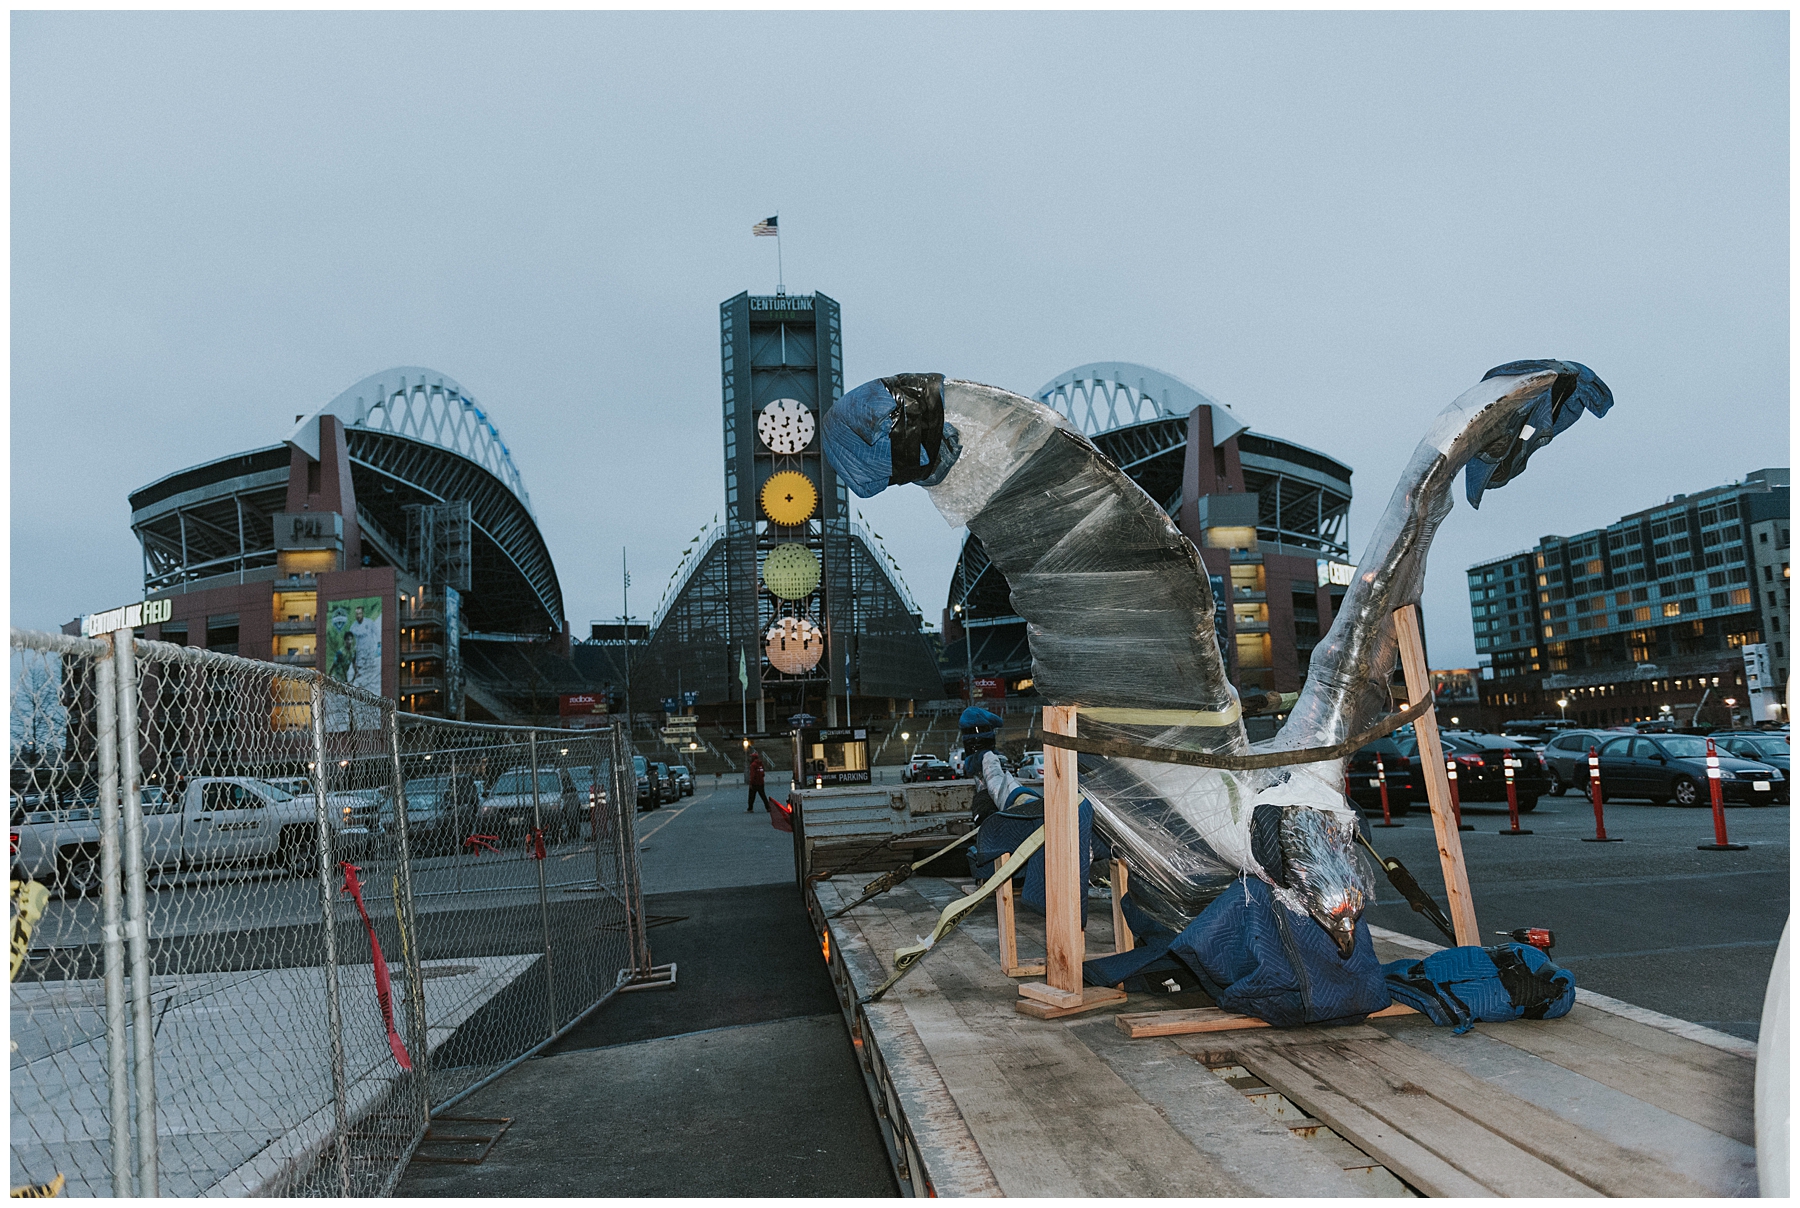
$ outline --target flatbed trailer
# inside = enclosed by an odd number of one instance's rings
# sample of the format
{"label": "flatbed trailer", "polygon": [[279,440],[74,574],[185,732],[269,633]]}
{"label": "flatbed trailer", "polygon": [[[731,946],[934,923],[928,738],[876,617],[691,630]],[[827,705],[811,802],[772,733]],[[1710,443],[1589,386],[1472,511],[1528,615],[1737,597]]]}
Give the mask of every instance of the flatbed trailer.
{"label": "flatbed trailer", "polygon": [[[1021,1013],[1017,979],[1002,973],[997,906],[981,906],[879,1002],[860,1002],[890,974],[894,950],[929,935],[943,906],[973,889],[972,881],[920,875],[836,920],[825,917],[857,897],[870,872],[805,878],[806,898],[902,1193],[945,1196],[1753,1196],[1757,1194],[1753,1123],[1754,1043],[1580,990],[1573,1012],[1561,1020],[1484,1023],[1460,1037],[1413,1014],[1379,1018],[1356,1026],[1283,1029],[1219,1024],[1225,1030],[1157,1036],[1156,1012],[1191,1005],[1180,996],[1130,995],[1124,1002],[1064,1018],[1040,1019]],[[1015,925],[1020,963],[1045,952],[1043,917],[1019,909]],[[1437,946],[1377,927],[1376,950],[1383,961],[1434,951]],[[1096,898],[1084,936],[1088,954],[1113,951],[1111,912]]]}

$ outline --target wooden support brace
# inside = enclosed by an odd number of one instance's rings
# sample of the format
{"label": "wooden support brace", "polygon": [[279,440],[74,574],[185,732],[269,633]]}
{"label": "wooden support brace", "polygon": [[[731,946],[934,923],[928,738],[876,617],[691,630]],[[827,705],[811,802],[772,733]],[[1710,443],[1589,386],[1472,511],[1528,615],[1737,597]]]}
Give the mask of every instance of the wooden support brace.
{"label": "wooden support brace", "polygon": [[1112,902],[1112,914],[1115,942],[1115,954],[1131,951],[1135,946],[1135,938],[1123,914],[1121,900],[1128,890],[1128,867],[1123,860],[1115,858],[1110,863]]}
{"label": "wooden support brace", "polygon": [[[1045,750],[1044,809],[1044,847],[1046,898],[1046,983],[1028,983],[1019,987],[1021,996],[1056,1008],[1078,1008],[1084,1005],[1083,983],[1084,937],[1081,923],[1086,871],[1079,867],[1079,797],[1076,752],[1048,745]],[[1076,735],[1076,707],[1046,704],[1043,711],[1044,731],[1071,736]]]}
{"label": "wooden support brace", "polygon": [[[998,917],[998,931],[1002,973],[1007,977],[1042,976],[1045,972],[1045,965],[1041,963],[1022,965],[1018,961],[1014,895],[1012,884],[1009,879],[999,887],[995,895]],[[996,866],[1003,865],[1011,856],[1012,852],[1004,852],[999,858]]]}
{"label": "wooden support brace", "polygon": [[[1419,757],[1423,763],[1432,817],[1448,900],[1447,907],[1458,945],[1479,945],[1481,941],[1457,824],[1450,797],[1450,787],[1433,706],[1414,721]],[[1397,610],[1394,617],[1402,665],[1410,700],[1429,699],[1434,692],[1425,657],[1419,611],[1416,605]]]}

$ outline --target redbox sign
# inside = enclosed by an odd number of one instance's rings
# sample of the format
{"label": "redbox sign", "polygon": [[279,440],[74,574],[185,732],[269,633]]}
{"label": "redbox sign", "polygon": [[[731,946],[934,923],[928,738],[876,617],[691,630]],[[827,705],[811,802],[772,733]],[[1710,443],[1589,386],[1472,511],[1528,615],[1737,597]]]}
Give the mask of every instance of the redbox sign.
{"label": "redbox sign", "polygon": [[997,699],[1006,697],[1006,681],[1002,678],[983,678],[977,677],[973,681],[976,697],[983,699]]}
{"label": "redbox sign", "polygon": [[583,694],[567,694],[559,696],[559,714],[564,717],[600,714],[606,714],[607,708],[604,697],[600,694],[587,693]]}

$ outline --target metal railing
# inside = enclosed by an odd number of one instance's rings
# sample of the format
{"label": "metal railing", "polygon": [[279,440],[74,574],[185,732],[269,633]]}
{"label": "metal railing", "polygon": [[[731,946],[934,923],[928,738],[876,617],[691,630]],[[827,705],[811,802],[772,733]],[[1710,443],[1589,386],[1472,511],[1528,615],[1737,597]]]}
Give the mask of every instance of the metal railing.
{"label": "metal railing", "polygon": [[399,713],[391,703],[312,672],[162,643],[12,633],[12,1186],[63,1185],[71,1195],[372,1195],[390,1192],[433,1117],[551,1042],[650,966],[638,883],[630,738],[617,728],[576,732],[457,723]]}

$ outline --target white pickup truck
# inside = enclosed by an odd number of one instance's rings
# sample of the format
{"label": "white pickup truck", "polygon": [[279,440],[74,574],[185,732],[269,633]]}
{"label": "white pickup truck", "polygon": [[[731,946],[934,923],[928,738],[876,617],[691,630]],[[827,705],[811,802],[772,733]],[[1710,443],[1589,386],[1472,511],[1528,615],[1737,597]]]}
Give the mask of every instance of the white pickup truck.
{"label": "white pickup truck", "polygon": [[[144,786],[142,793],[146,830],[146,869],[151,873],[271,862],[297,876],[317,872],[315,801],[311,796],[298,796],[265,781],[244,777],[205,777],[189,780],[180,799],[166,797],[159,786]],[[84,795],[66,803],[33,796],[22,799],[15,794],[11,824],[12,877],[42,881],[71,897],[97,892],[100,881],[99,806]],[[342,810],[333,810],[333,831],[343,827]]]}

